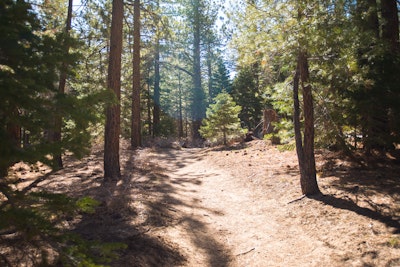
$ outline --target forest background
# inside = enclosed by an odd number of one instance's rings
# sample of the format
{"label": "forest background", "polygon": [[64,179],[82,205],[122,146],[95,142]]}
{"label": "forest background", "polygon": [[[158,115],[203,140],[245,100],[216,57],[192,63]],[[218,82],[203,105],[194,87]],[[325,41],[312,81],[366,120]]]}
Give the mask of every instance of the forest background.
{"label": "forest background", "polygon": [[[279,116],[279,121],[274,124],[275,132],[268,136],[289,148],[295,144],[300,154],[304,153],[307,160],[313,157],[314,146],[339,150],[351,155],[359,153],[369,157],[384,156],[389,152],[395,151],[399,143],[400,82],[398,1],[391,0],[348,1],[344,0],[300,1],[272,1],[262,0],[232,2],[228,6],[222,1],[215,0],[135,1],[45,1],[24,1],[2,0],[0,4],[1,19],[0,66],[0,185],[3,201],[1,208],[4,216],[12,219],[3,221],[1,227],[9,232],[10,228],[25,229],[25,224],[17,225],[27,214],[19,211],[30,206],[39,196],[32,196],[28,202],[17,205],[20,193],[24,195],[29,191],[19,192],[12,189],[13,180],[8,179],[8,168],[20,161],[35,164],[40,161],[56,170],[62,168],[64,153],[71,153],[79,158],[88,153],[91,144],[105,142],[104,162],[105,179],[119,179],[119,138],[129,138],[133,150],[156,139],[171,137],[190,140],[190,145],[200,144],[197,140],[201,140],[200,128],[208,107],[219,93],[229,93],[237,105],[241,107],[239,115],[241,126],[251,132],[261,122],[263,109],[274,109]],[[33,213],[39,221],[44,216],[28,208],[24,212]],[[39,199],[53,199],[51,195],[41,195]]]}

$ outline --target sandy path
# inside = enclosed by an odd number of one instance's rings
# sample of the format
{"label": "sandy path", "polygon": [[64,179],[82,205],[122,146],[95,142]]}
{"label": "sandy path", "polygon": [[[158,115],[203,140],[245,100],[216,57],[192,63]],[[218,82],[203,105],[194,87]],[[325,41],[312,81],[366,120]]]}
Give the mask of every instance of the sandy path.
{"label": "sandy path", "polygon": [[[291,202],[301,196],[296,155],[293,151],[279,152],[276,148],[263,141],[255,141],[250,143],[221,149],[173,149],[147,148],[135,151],[129,150],[129,144],[121,146],[123,177],[118,182],[105,182],[102,173],[102,154],[100,150],[79,161],[70,159],[63,170],[55,173],[39,184],[38,188],[58,193],[67,193],[74,197],[91,196],[101,203],[94,214],[82,215],[67,224],[86,239],[104,242],[122,242],[128,246],[110,264],[110,266],[158,267],[181,266],[200,267],[211,266],[338,266],[360,267],[371,266],[400,267],[400,186],[398,178],[400,168],[392,166],[388,169],[351,169],[349,163],[332,155],[325,160],[319,153],[317,164],[323,175],[317,181],[325,196],[318,199],[305,198],[300,201]],[[32,180],[31,172],[24,170],[28,177],[20,173],[22,183]]]}
{"label": "sandy path", "polygon": [[178,218],[176,223],[171,227],[161,228],[152,233],[163,237],[179,245],[181,251],[187,259],[186,266],[318,266],[327,262],[320,250],[325,248],[321,242],[300,234],[298,227],[290,227],[287,222],[279,223],[286,203],[281,203],[277,200],[260,198],[258,193],[243,189],[243,183],[238,176],[233,176],[227,172],[215,166],[209,159],[205,159],[198,155],[195,149],[175,150],[169,150],[165,155],[159,154],[157,158],[158,164],[166,168],[174,192],[170,197],[174,200],[170,207]]}

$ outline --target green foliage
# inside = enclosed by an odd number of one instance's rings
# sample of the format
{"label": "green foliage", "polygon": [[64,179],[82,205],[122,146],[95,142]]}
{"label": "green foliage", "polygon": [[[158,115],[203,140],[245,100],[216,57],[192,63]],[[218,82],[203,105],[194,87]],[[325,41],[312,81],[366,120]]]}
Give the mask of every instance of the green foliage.
{"label": "green foliage", "polygon": [[392,237],[391,237],[387,243],[388,245],[389,246],[393,248],[400,248],[400,237],[398,236],[394,236]]}
{"label": "green foliage", "polygon": [[117,251],[127,248],[127,245],[122,243],[102,243],[98,241],[88,241],[81,238],[80,236],[72,234],[67,234],[63,240],[64,244],[64,248],[60,254],[59,262],[64,266],[69,267],[77,266],[82,267],[103,267],[107,265],[103,265],[109,263],[114,259],[118,257]]}
{"label": "green foliage", "polygon": [[156,136],[164,137],[168,137],[175,136],[176,134],[176,122],[173,117],[169,116],[169,115],[162,112],[160,120],[160,123],[156,126],[158,127],[154,127],[154,132]]}
{"label": "green foliage", "polygon": [[93,214],[95,212],[95,208],[100,204],[100,202],[90,197],[82,197],[76,201],[76,205],[79,209],[81,211],[85,213]]}
{"label": "green foliage", "polygon": [[280,152],[289,151],[294,151],[296,147],[295,143],[293,142],[291,143],[278,145],[277,148]]}
{"label": "green foliage", "polygon": [[258,70],[256,66],[251,67],[247,66],[240,70],[233,83],[232,96],[236,103],[242,107],[239,116],[241,120],[248,129],[254,129],[262,118],[262,110],[264,101],[262,92],[259,87],[258,74],[257,76]]}
{"label": "green foliage", "polygon": [[[98,109],[104,101],[105,94],[98,90],[95,94],[91,93],[78,95],[76,90],[72,87],[69,94],[60,94],[57,87],[59,75],[64,62],[70,66],[68,74],[74,81],[74,68],[82,56],[76,52],[82,44],[75,39],[66,36],[64,32],[45,31],[37,15],[29,4],[24,1],[3,1],[0,5],[0,34],[5,37],[0,40],[0,53],[5,56],[0,57],[0,178],[7,176],[7,168],[14,163],[20,161],[31,163],[41,161],[51,166],[52,162],[48,155],[60,154],[68,149],[79,157],[87,153],[90,142],[90,125],[98,121]],[[51,141],[54,128],[54,119],[57,115],[64,118],[64,124],[62,142],[55,143]],[[72,52],[67,53],[63,44],[68,43]]]}
{"label": "green foliage", "polygon": [[278,122],[273,122],[272,125],[274,128],[274,133],[269,134],[263,137],[266,139],[272,139],[276,140],[279,139],[279,143],[283,143],[284,144],[289,143],[294,140],[294,132],[293,121],[290,119],[285,118],[281,118]]}
{"label": "green foliage", "polygon": [[218,57],[217,60],[216,64],[217,66],[216,71],[212,72],[212,76],[210,79],[211,84],[211,88],[209,90],[209,98],[211,99],[215,98],[218,94],[222,92],[226,92],[231,93],[232,89],[232,87],[229,75],[225,65],[221,57]]}
{"label": "green foliage", "polygon": [[238,116],[240,112],[241,107],[236,104],[231,96],[227,93],[219,93],[213,101],[216,103],[210,105],[210,106],[207,110],[207,115],[205,120],[203,120],[203,124],[200,129],[200,133],[203,137],[208,139],[214,142],[222,142],[226,145],[228,140],[242,135],[245,133],[245,130],[241,128],[240,120]]}
{"label": "green foliage", "polygon": [[235,23],[232,44],[237,49],[239,70],[248,66],[257,65],[261,74],[267,82],[264,93],[268,101],[281,116],[288,118],[292,115],[291,95],[295,57],[300,47],[308,52],[310,80],[314,95],[316,142],[318,146],[339,146],[343,149],[348,149],[351,144],[347,136],[363,136],[362,142],[364,147],[391,148],[393,143],[399,143],[398,113],[400,100],[399,83],[399,53],[391,49],[384,37],[382,25],[387,23],[383,10],[373,4],[381,5],[379,1],[268,1],[247,2],[238,7],[232,19]]}
{"label": "green foliage", "polygon": [[[45,244],[53,250],[58,256],[57,262],[65,266],[103,266],[102,263],[108,263],[117,256],[116,251],[126,248],[126,244],[116,243],[104,243],[97,241],[89,241],[76,234],[70,232],[64,228],[65,221],[74,218],[80,214],[89,213],[94,213],[96,208],[100,203],[95,199],[88,197],[84,197],[77,199],[71,198],[64,194],[56,194],[43,191],[24,195],[20,192],[15,192],[8,190],[7,196],[13,196],[4,204],[0,207],[0,235],[9,234],[14,234],[13,242],[9,244],[16,255],[23,255],[32,261],[32,265],[40,264],[45,265],[51,261],[45,251],[41,249]],[[41,257],[30,255],[26,250],[30,247],[42,254]],[[12,255],[4,254],[4,257],[12,257]],[[5,192],[5,187],[1,190]],[[9,243],[12,239],[7,239]]]}

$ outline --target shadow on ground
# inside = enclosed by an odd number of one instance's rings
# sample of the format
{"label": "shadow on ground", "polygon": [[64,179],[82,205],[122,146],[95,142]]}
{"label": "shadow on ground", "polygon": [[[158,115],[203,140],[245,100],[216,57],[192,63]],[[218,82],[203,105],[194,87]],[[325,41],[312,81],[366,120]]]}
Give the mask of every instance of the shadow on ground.
{"label": "shadow on ground", "polygon": [[[392,228],[394,233],[400,233],[400,209],[395,206],[388,204],[392,202],[396,203],[400,203],[400,164],[398,164],[398,159],[379,158],[371,163],[363,166],[348,160],[339,160],[344,158],[335,154],[326,158],[322,169],[324,173],[322,180],[325,177],[335,177],[335,179],[329,182],[328,187],[335,189],[336,194],[319,197],[315,199],[336,208],[353,211],[358,214],[381,222]],[[392,201],[384,201],[384,198],[390,198]]]}
{"label": "shadow on ground", "polygon": [[325,204],[339,209],[351,211],[356,213],[359,215],[364,216],[377,221],[384,223],[388,227],[392,228],[394,234],[400,234],[400,222],[391,216],[385,215],[378,211],[375,211],[369,208],[363,207],[358,206],[356,203],[351,200],[340,198],[330,195],[324,195],[320,196],[316,196],[312,197],[312,198]]}
{"label": "shadow on ground", "polygon": [[126,250],[120,252],[116,260],[112,261],[111,266],[173,266],[184,265],[187,259],[179,246],[172,241],[154,233],[164,228],[181,225],[186,229],[190,242],[206,255],[210,266],[227,266],[229,259],[229,251],[210,235],[206,225],[201,221],[180,211],[187,207],[197,210],[203,209],[204,211],[218,214],[220,211],[206,209],[200,205],[196,199],[183,202],[178,196],[185,193],[190,184],[196,187],[190,186],[191,190],[201,185],[203,176],[196,173],[181,173],[172,177],[171,174],[192,163],[201,160],[201,155],[196,154],[196,149],[189,149],[193,151],[182,156],[180,150],[164,149],[157,149],[139,157],[137,152],[125,151],[129,158],[123,159],[123,178],[117,182],[103,182],[97,186],[82,190],[79,194],[91,196],[102,202],[94,214],[84,216],[80,222],[76,225],[74,230],[90,240],[97,240],[103,242],[121,242],[128,246]]}

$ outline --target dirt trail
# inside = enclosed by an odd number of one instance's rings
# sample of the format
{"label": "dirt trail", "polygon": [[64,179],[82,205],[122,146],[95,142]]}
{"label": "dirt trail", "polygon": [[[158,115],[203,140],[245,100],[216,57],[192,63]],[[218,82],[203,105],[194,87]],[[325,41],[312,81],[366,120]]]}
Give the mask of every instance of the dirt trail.
{"label": "dirt trail", "polygon": [[[167,236],[171,241],[178,243],[187,257],[187,266],[230,266],[234,265],[245,266],[280,266],[286,264],[293,266],[293,262],[288,261],[287,256],[296,252],[296,248],[286,240],[274,239],[274,235],[280,230],[280,225],[267,208],[280,209],[279,204],[272,200],[268,203],[261,203],[251,191],[243,190],[242,184],[238,183],[237,179],[225,171],[216,167],[209,161],[197,158],[193,161],[194,150],[175,151],[172,161],[179,162],[179,166],[170,163],[166,171],[170,174],[171,183],[175,185],[177,193],[174,197],[178,200],[180,204],[172,206],[180,218],[179,223],[168,229],[161,229],[158,234]],[[187,183],[182,181],[193,180]],[[160,164],[166,164],[163,160]]]}
{"label": "dirt trail", "polygon": [[70,226],[88,239],[125,243],[129,246],[110,266],[227,266],[231,267],[248,266],[400,266],[400,181],[398,177],[400,167],[365,169],[355,169],[346,162],[334,155],[328,159],[317,153],[318,183],[325,196],[319,199],[305,199],[291,202],[301,196],[296,155],[293,151],[280,152],[274,147],[263,141],[254,141],[249,144],[219,149],[172,149],[148,148],[133,152],[123,145],[121,153],[123,178],[117,183],[105,183],[102,174],[102,155],[101,150],[78,162],[70,161],[64,170],[58,172],[40,184],[44,189],[79,196],[90,195],[102,203],[95,214],[84,216]]}
{"label": "dirt trail", "polygon": [[[218,159],[214,159],[212,154],[196,149],[158,151],[154,160],[165,169],[165,174],[169,176],[168,182],[172,187],[171,193],[165,198],[170,200],[168,210],[173,211],[174,224],[154,230],[151,233],[162,237],[177,246],[186,259],[185,266],[347,266],[364,266],[365,262],[363,258],[368,257],[368,252],[365,247],[358,258],[346,258],[347,240],[353,241],[351,236],[341,237],[338,246],[334,245],[336,233],[332,233],[332,240],[323,235],[335,229],[335,223],[328,215],[325,222],[322,214],[329,211],[317,210],[302,214],[296,214],[296,209],[301,209],[305,203],[288,204],[288,202],[301,194],[294,189],[288,190],[287,187],[293,186],[294,178],[286,172],[286,177],[278,174],[281,164],[280,159],[270,159],[270,176],[277,175],[266,184],[249,184],[249,180],[258,174],[248,175],[245,170],[240,168],[224,169],[218,166]],[[246,152],[232,151],[232,155]],[[285,163],[290,162],[290,158],[284,157]],[[339,246],[342,240],[345,251]],[[314,221],[321,215],[321,221]],[[320,227],[328,228],[321,231]],[[239,164],[238,160],[232,164]],[[364,244],[368,245],[364,238]]]}

